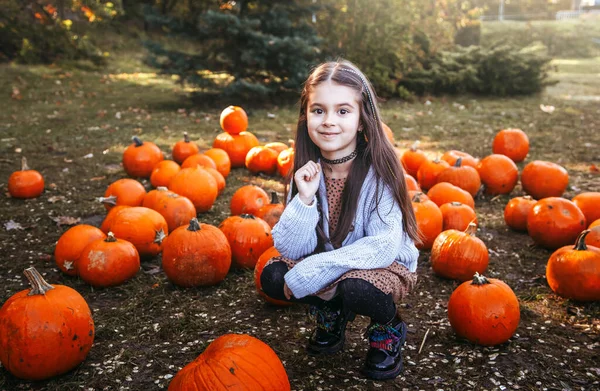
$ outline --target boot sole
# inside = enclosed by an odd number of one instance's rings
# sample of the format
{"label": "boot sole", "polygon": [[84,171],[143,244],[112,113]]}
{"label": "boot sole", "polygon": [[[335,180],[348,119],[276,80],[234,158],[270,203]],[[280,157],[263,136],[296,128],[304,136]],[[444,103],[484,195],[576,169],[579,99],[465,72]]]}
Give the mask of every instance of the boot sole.
{"label": "boot sole", "polygon": [[395,379],[403,370],[403,363],[401,359],[394,368],[384,371],[380,371],[367,369],[363,368],[362,373],[367,377],[374,380],[384,380]]}
{"label": "boot sole", "polygon": [[342,350],[344,346],[344,340],[341,340],[338,344],[331,346],[323,348],[316,347],[312,345],[308,345],[306,349],[308,354],[312,356],[329,355],[331,355],[336,353]]}

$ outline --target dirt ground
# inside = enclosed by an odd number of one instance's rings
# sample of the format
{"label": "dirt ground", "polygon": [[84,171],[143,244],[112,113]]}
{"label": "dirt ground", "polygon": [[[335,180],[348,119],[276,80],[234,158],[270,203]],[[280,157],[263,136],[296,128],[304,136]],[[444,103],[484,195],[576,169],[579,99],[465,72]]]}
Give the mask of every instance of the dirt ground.
{"label": "dirt ground", "polygon": [[[419,284],[401,311],[410,327],[404,352],[405,370],[396,380],[381,382],[368,381],[359,373],[368,346],[362,336],[369,320],[359,316],[348,328],[346,350],[333,356],[314,358],[303,351],[313,326],[301,305],[282,309],[266,304],[255,292],[252,271],[232,270],[222,284],[212,288],[180,289],[169,283],[160,268],[160,258],[146,260],[135,279],[111,289],[94,289],[77,278],[65,276],[55,267],[53,256],[55,241],[75,222],[99,225],[106,212],[95,200],[112,181],[126,176],[120,165],[121,154],[133,134],[157,143],[166,154],[186,130],[202,148],[208,148],[217,132],[220,108],[191,104],[184,88],[144,67],[135,55],[100,71],[51,67],[0,66],[0,190],[0,304],[27,285],[22,270],[34,265],[50,283],[71,286],[84,296],[92,310],[96,328],[95,343],[84,363],[68,374],[46,381],[33,383],[19,380],[0,367],[0,390],[142,390],[165,389],[178,370],[199,355],[212,340],[225,333],[249,333],[270,345],[282,360],[294,390],[600,390],[600,303],[577,303],[555,296],[544,278],[546,262],[552,252],[535,246],[527,235],[508,230],[501,215],[510,196],[477,198],[476,209],[480,224],[478,234],[491,251],[487,276],[504,280],[515,291],[521,305],[521,321],[516,333],[507,343],[492,348],[477,346],[456,337],[448,322],[446,304],[457,282],[433,276],[427,251],[419,256]],[[417,138],[432,156],[448,149],[459,149],[481,158],[491,153],[491,141],[495,132],[506,127],[520,127],[529,135],[532,150],[524,164],[535,159],[555,161],[569,169],[570,185],[564,196],[570,198],[582,191],[600,191],[600,138],[600,58],[582,63],[558,62],[557,85],[536,97],[497,99],[473,97],[424,98],[411,103],[392,101],[382,103],[384,119],[394,131],[398,146],[406,148]],[[264,142],[289,140],[297,111],[294,106],[249,109],[251,130]],[[24,154],[46,179],[46,190],[40,198],[24,201],[8,197],[7,180]],[[229,198],[239,186],[254,182],[268,189],[282,190],[279,178],[254,177],[244,169],[235,169],[227,179],[227,188],[210,212],[198,216],[205,223],[218,224],[229,215]],[[523,195],[520,185],[509,196]]]}

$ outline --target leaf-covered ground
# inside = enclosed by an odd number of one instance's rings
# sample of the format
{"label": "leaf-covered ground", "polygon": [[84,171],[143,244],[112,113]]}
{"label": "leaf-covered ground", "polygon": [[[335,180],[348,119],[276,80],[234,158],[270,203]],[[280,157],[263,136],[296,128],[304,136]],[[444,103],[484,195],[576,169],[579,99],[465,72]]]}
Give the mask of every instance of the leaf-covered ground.
{"label": "leaf-covered ground", "polygon": [[[53,256],[55,241],[75,222],[99,225],[106,212],[95,200],[112,181],[126,176],[120,165],[121,155],[133,134],[157,143],[167,155],[185,130],[204,149],[220,131],[218,117],[223,105],[212,102],[191,102],[184,87],[142,65],[140,52],[116,54],[106,70],[10,65],[0,65],[0,256],[0,304],[27,285],[22,270],[34,265],[50,283],[72,286],[84,296],[92,310],[96,327],[96,341],[83,365],[63,376],[39,383],[21,381],[0,368],[0,390],[138,390],[165,389],[178,370],[199,355],[212,340],[225,333],[248,333],[271,345],[284,363],[294,390],[418,390],[585,390],[600,389],[600,305],[567,301],[552,293],[543,277],[550,251],[534,246],[528,236],[508,230],[501,215],[509,196],[476,199],[481,236],[491,252],[487,276],[503,279],[517,294],[521,307],[521,322],[516,335],[500,347],[484,348],[456,338],[450,327],[446,312],[447,299],[458,283],[433,276],[426,251],[420,257],[418,286],[402,310],[410,329],[404,353],[406,371],[394,381],[372,382],[359,375],[367,346],[362,334],[369,320],[360,317],[349,327],[345,352],[327,358],[308,357],[303,349],[312,328],[304,307],[278,308],[264,303],[255,292],[252,271],[231,271],[224,282],[213,288],[181,289],[171,285],[159,269],[160,259],[145,261],[138,276],[121,286],[108,289],[94,289],[78,279],[65,276],[55,267]],[[556,61],[557,72],[553,76],[561,82],[537,97],[496,99],[473,97],[424,98],[412,103],[392,101],[382,103],[384,120],[394,131],[398,146],[405,149],[417,139],[432,156],[449,149],[459,149],[480,157],[490,154],[493,134],[504,127],[521,127],[530,137],[531,147],[527,162],[537,159],[555,161],[567,167],[571,178],[565,198],[583,191],[600,191],[600,140],[600,59]],[[293,105],[256,108],[249,102],[226,102],[248,107],[251,131],[263,142],[288,140],[292,135],[298,109]],[[46,179],[46,190],[40,198],[22,201],[7,196],[8,175],[18,169],[21,156],[27,156],[31,167],[40,171]],[[205,223],[218,224],[229,215],[229,198],[238,187],[249,182],[281,191],[280,178],[253,177],[244,169],[235,169],[227,179],[227,187],[211,211],[198,217]],[[541,110],[540,105],[555,107],[551,114]],[[520,186],[510,196],[522,195]]]}

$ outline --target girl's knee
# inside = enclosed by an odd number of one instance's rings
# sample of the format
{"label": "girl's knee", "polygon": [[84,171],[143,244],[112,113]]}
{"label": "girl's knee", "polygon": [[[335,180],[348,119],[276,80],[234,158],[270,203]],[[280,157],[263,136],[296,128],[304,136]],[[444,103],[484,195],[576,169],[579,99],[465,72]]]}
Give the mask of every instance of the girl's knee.
{"label": "girl's knee", "polygon": [[286,264],[282,262],[274,262],[264,268],[261,275],[260,280],[262,286],[262,290],[269,296],[274,298],[278,297],[283,290],[284,281],[284,277],[288,270],[288,268]]}

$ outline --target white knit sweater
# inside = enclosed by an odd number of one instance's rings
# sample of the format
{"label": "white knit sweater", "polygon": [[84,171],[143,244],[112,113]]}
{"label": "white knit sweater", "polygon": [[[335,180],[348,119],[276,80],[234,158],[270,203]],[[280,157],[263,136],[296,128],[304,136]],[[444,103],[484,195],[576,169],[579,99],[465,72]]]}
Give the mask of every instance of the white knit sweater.
{"label": "white knit sweater", "polygon": [[320,199],[315,198],[311,205],[304,204],[297,195],[288,203],[279,221],[272,230],[275,247],[284,256],[292,259],[305,258],[291,269],[285,276],[285,281],[296,298],[313,295],[330,284],[345,273],[354,269],[368,269],[385,268],[395,261],[405,266],[412,272],[416,271],[418,257],[419,253],[412,240],[403,230],[402,221],[402,213],[388,186],[380,182],[379,191],[379,207],[377,212],[376,203],[376,178],[372,169],[368,173],[361,189],[354,221],[354,228],[344,240],[341,247],[335,250],[328,241],[325,245],[325,252],[312,255],[317,245],[317,236],[316,229],[319,219],[317,204],[319,202],[324,216],[323,227],[325,233],[329,234],[328,217],[328,208],[324,176],[322,174],[319,189]]}

